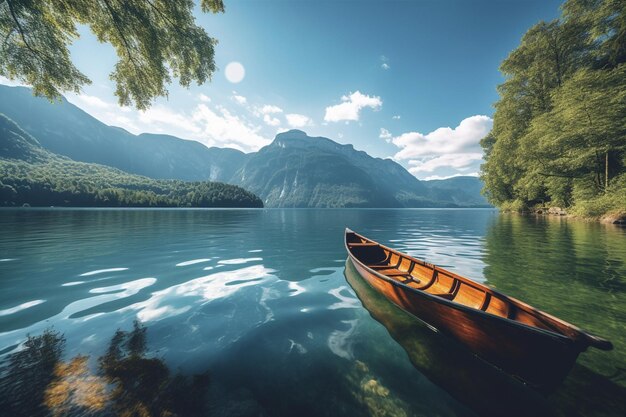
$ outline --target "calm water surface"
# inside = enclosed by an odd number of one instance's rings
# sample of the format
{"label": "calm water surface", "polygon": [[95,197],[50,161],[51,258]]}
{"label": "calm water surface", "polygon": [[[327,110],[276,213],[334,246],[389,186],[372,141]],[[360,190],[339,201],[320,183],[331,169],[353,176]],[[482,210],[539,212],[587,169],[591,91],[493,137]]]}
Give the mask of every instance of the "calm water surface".
{"label": "calm water surface", "polygon": [[[626,230],[611,226],[560,219],[513,216],[485,210],[98,210],[28,209],[0,211],[0,415],[119,415],[346,416],[597,415],[626,415]],[[561,389],[546,397],[536,393],[428,329],[372,291],[347,263],[342,234],[346,226],[388,245],[488,284],[612,341],[616,348],[610,352],[590,351],[583,353]]]}

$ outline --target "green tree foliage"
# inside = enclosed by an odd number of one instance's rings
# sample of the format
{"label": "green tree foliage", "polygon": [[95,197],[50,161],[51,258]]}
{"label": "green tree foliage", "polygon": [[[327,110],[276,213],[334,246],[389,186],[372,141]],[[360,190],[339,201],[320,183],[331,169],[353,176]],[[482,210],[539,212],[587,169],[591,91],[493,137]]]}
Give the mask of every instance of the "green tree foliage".
{"label": "green tree foliage", "polygon": [[[574,207],[575,213],[599,215],[611,210],[626,210],[626,49],[626,2],[610,0],[568,0],[563,6],[563,18],[546,23],[542,22],[531,28],[523,37],[520,45],[500,66],[507,80],[498,87],[500,98],[496,105],[493,130],[482,141],[486,161],[482,168],[486,194],[492,203],[506,208],[521,208],[541,204]],[[603,205],[593,204],[594,210],[579,210],[596,199],[603,199]]]}
{"label": "green tree foliage", "polygon": [[568,0],[563,6],[563,14],[567,21],[583,25],[589,40],[595,47],[590,51],[595,59],[595,68],[607,67],[611,68],[626,62],[626,3],[622,0]]}
{"label": "green tree foliage", "polygon": [[178,180],[156,180],[131,174],[101,165],[77,162],[62,158],[55,158],[43,163],[31,163],[23,161],[0,159],[0,206],[21,206],[25,204],[32,206],[117,207],[263,207],[262,201],[255,195],[239,187],[217,182],[186,182]]}
{"label": "green tree foliage", "polygon": [[[181,85],[187,87],[194,81],[200,84],[208,80],[216,69],[214,61],[214,48],[216,41],[208,36],[204,29],[196,24],[192,13],[194,4],[193,0],[57,0],[51,1],[29,0],[0,0],[0,35],[3,40],[0,50],[0,75],[32,85],[35,94],[46,96],[51,99],[58,99],[63,91],[79,91],[83,85],[90,83],[89,78],[72,63],[68,47],[78,37],[77,24],[88,26],[100,42],[108,43],[113,46],[119,59],[110,75],[111,80],[115,82],[120,105],[134,105],[140,109],[146,109],[154,98],[168,94],[165,86],[171,82],[171,76],[177,77]],[[222,0],[200,0],[202,12],[224,12],[224,7]]]}

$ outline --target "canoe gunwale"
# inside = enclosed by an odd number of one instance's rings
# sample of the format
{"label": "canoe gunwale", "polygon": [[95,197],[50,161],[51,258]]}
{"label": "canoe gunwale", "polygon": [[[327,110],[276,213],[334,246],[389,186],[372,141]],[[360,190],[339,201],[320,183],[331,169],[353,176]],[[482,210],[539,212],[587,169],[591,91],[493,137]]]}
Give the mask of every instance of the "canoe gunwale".
{"label": "canoe gunwale", "polygon": [[[346,228],[344,236],[344,244],[351,260],[356,262],[369,273],[405,291],[425,298],[429,301],[444,305],[447,307],[462,311],[469,314],[487,317],[491,320],[500,321],[509,325],[519,327],[528,331],[540,333],[568,345],[575,346],[581,352],[592,346],[604,350],[612,350],[611,342],[597,336],[588,333],[574,325],[535,308],[521,301],[506,295],[490,287],[454,273],[381,244]],[[572,337],[562,333],[529,325],[515,320],[500,316],[456,302],[405,284],[378,272],[364,263],[353,253],[348,245],[347,238],[349,232],[369,242],[375,243],[383,249],[421,265],[433,269],[433,272],[440,271],[451,277],[476,288],[498,296],[529,313],[555,321],[565,326],[578,337]]]}

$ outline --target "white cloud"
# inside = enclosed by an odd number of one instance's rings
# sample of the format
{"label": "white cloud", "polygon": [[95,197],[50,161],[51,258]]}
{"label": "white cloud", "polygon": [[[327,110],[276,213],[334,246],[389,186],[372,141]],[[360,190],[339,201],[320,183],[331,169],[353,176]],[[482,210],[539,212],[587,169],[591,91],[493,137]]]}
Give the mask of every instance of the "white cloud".
{"label": "white cloud", "polygon": [[480,177],[478,172],[474,172],[472,173],[464,174],[460,173],[452,175],[435,175],[424,178],[422,180],[426,181],[435,180],[441,180],[462,176]]}
{"label": "white cloud", "polygon": [[391,137],[392,139],[392,135],[387,129],[383,128],[380,128],[379,138],[384,139],[388,142],[390,142]]}
{"label": "white cloud", "polygon": [[98,97],[84,94],[74,96],[77,102],[91,108],[108,109],[114,106],[110,103],[108,103]]}
{"label": "white cloud", "polygon": [[[138,121],[131,118],[133,109],[126,107],[121,107],[115,102],[110,102],[95,96],[84,94],[67,93],[65,98],[71,103],[79,107],[90,114],[94,117],[106,124],[123,128],[133,133],[137,134],[142,132],[138,125]],[[120,113],[128,114],[126,116]]]}
{"label": "white cloud", "polygon": [[483,155],[481,152],[475,152],[473,153],[455,153],[443,155],[429,159],[421,160],[411,160],[408,162],[410,171],[413,175],[424,172],[432,172],[439,168],[451,168],[463,171],[471,168],[474,163],[481,160]]}
{"label": "white cloud", "polygon": [[445,127],[439,128],[427,134],[423,134],[418,132],[409,132],[392,138],[392,143],[402,149],[393,157],[397,160],[406,160],[422,157],[430,157],[453,153],[467,152],[471,151],[475,152],[480,150],[479,142],[491,129],[493,120],[487,116],[481,115],[476,115],[465,119],[455,128]]}
{"label": "white cloud", "polygon": [[280,121],[278,118],[275,118],[269,115],[270,114],[265,114],[263,118],[263,120],[267,125],[272,126],[279,126],[281,122]]}
{"label": "white cloud", "polygon": [[239,95],[234,92],[233,91],[233,96],[231,97],[234,101],[243,106],[243,105],[247,104],[247,98],[243,96]]}
{"label": "white cloud", "polygon": [[[183,111],[163,103],[154,105],[146,111],[141,111],[128,107],[120,107],[114,99],[101,96],[68,93],[66,97],[71,102],[106,124],[121,127],[135,134],[147,132],[168,134],[182,138],[195,140],[208,146],[230,147],[246,152],[255,151],[270,143],[274,135],[273,131],[281,125],[281,119],[272,115],[282,113],[282,109],[273,105],[265,105],[257,109],[262,120],[245,117],[255,113],[256,107],[249,105],[246,99],[242,106],[230,110],[223,106],[217,105],[205,94],[193,94],[196,104]],[[313,124],[311,119],[303,115],[294,114],[289,116],[293,127],[302,127]],[[243,100],[233,98],[237,96],[244,98],[234,91],[229,98],[242,104]]]}
{"label": "white cloud", "polygon": [[391,68],[389,64],[389,60],[385,55],[381,55],[380,58],[381,64],[381,68],[385,70],[387,70]]}
{"label": "white cloud", "polygon": [[164,106],[154,106],[145,111],[140,111],[138,114],[138,118],[141,123],[152,126],[159,127],[167,126],[171,128],[175,128],[177,132],[184,132],[182,136],[189,137],[187,136],[201,133],[201,129],[198,125],[191,123],[188,116],[174,111]]}
{"label": "white cloud", "polygon": [[104,123],[122,127],[136,134],[147,132],[165,133],[183,138],[196,140],[208,146],[230,147],[246,151],[255,151],[271,142],[261,134],[262,125],[257,126],[230,112],[222,106],[212,106],[199,95],[198,99],[203,101],[188,113],[176,111],[166,105],[155,105],[145,111],[137,111],[133,109],[119,107],[116,103],[108,102],[95,96],[81,95],[68,95],[68,99]]}
{"label": "white cloud", "polygon": [[370,96],[362,94],[359,90],[347,96],[342,96],[341,99],[342,103],[327,107],[326,110],[324,120],[328,122],[349,121],[358,121],[361,109],[368,107],[377,110],[381,108],[382,104],[381,98],[377,96]]}
{"label": "white cloud", "polygon": [[3,76],[0,76],[0,84],[10,86],[26,86],[26,85],[20,82],[13,80],[11,80]]}
{"label": "white cloud", "polygon": [[247,123],[237,116],[232,114],[224,107],[217,106],[215,110],[219,111],[219,114],[204,104],[200,104],[193,113],[191,121],[201,128],[201,137],[210,144],[221,145],[228,143],[239,147],[247,151],[256,150],[270,143],[270,141],[262,136],[259,132],[261,128]]}
{"label": "white cloud", "polygon": [[265,115],[267,114],[282,113],[283,111],[280,107],[273,105],[265,105],[261,107],[256,109],[256,112],[259,114]]}
{"label": "white cloud", "polygon": [[240,144],[231,142],[227,142],[219,145],[220,147],[229,148],[235,149],[244,152],[246,152],[250,149],[247,147],[245,147]]}
{"label": "white cloud", "polygon": [[401,116],[399,115],[396,115],[392,116],[392,119],[395,120],[400,120],[401,118]]}
{"label": "white cloud", "polygon": [[299,128],[313,125],[313,123],[312,119],[307,116],[299,114],[286,114],[285,117],[289,126],[296,128]]}
{"label": "white cloud", "polygon": [[490,117],[482,115],[475,115],[462,120],[456,128],[443,127],[426,134],[415,132],[409,132],[391,138],[391,142],[401,149],[393,156],[396,161],[408,161],[408,171],[418,177],[424,173],[432,174],[426,178],[430,178],[457,175],[468,175],[477,171],[482,160],[483,154],[479,141],[486,136],[491,129],[493,121]]}

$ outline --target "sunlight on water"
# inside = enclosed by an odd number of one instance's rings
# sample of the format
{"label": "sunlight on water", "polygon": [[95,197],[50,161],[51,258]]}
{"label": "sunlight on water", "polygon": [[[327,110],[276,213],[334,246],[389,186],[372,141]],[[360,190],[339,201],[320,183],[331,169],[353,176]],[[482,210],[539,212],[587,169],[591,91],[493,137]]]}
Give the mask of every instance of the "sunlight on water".
{"label": "sunlight on water", "polygon": [[[189,297],[196,298],[200,303],[229,297],[243,287],[259,284],[271,276],[272,270],[266,268],[261,265],[247,267],[233,271],[220,272],[197,278],[175,286],[153,293],[148,300],[128,307],[138,310],[137,316],[143,321],[162,319],[186,312],[191,308],[189,304],[194,301],[183,298]],[[177,308],[176,305],[184,304],[184,307]]]}
{"label": "sunlight on water", "polygon": [[14,307],[3,310],[0,310],[0,316],[7,316],[18,312],[29,308],[43,303],[46,301],[44,300],[35,300],[27,302],[26,302]]}
{"label": "sunlight on water", "polygon": [[218,264],[227,265],[239,265],[251,262],[258,261],[262,261],[262,258],[239,258],[237,259],[232,259],[222,260],[218,261]]}
{"label": "sunlight on water", "polygon": [[85,283],[85,281],[71,281],[73,282],[69,282],[61,284],[61,286],[66,287],[80,285]]}
{"label": "sunlight on water", "polygon": [[[59,351],[57,370],[65,376],[46,376],[39,385],[25,381],[43,397],[71,380],[82,381],[74,395],[84,395],[83,387],[110,386],[101,358],[127,338],[145,341],[137,363],[129,351],[113,361],[116,366],[127,366],[138,379],[126,381],[125,388],[148,383],[142,377],[158,369],[176,370],[187,376],[208,372],[211,378],[203,400],[210,409],[245,409],[242,415],[326,415],[331,408],[339,415],[481,415],[486,411],[463,393],[475,392],[464,378],[449,380],[448,361],[479,373],[476,379],[503,378],[458,354],[447,357],[438,341],[429,339],[409,320],[395,315],[394,308],[358,289],[345,267],[344,228],[348,227],[389,246],[489,284],[614,341],[615,351],[583,353],[565,389],[554,397],[566,415],[576,415],[577,381],[584,376],[608,393],[601,399],[619,413],[622,409],[615,404],[626,386],[624,370],[626,306],[626,249],[624,231],[597,225],[534,220],[500,215],[492,210],[0,210],[0,284],[0,356],[21,365],[28,351],[27,334]],[[395,327],[410,328],[410,336]],[[133,328],[136,319],[146,328]],[[182,393],[172,401],[185,401]],[[106,410],[93,408],[93,416]],[[0,392],[7,385],[0,378]],[[52,411],[58,403],[47,403]]]}
{"label": "sunlight on water", "polygon": [[104,269],[92,271],[87,272],[79,275],[79,276],[84,277],[100,274],[110,272],[116,272],[128,270],[128,268],[107,268],[109,269]]}
{"label": "sunlight on water", "polygon": [[199,263],[204,263],[209,261],[213,258],[205,258],[203,259],[198,259],[181,262],[175,265],[175,266],[179,267],[193,265]]}

